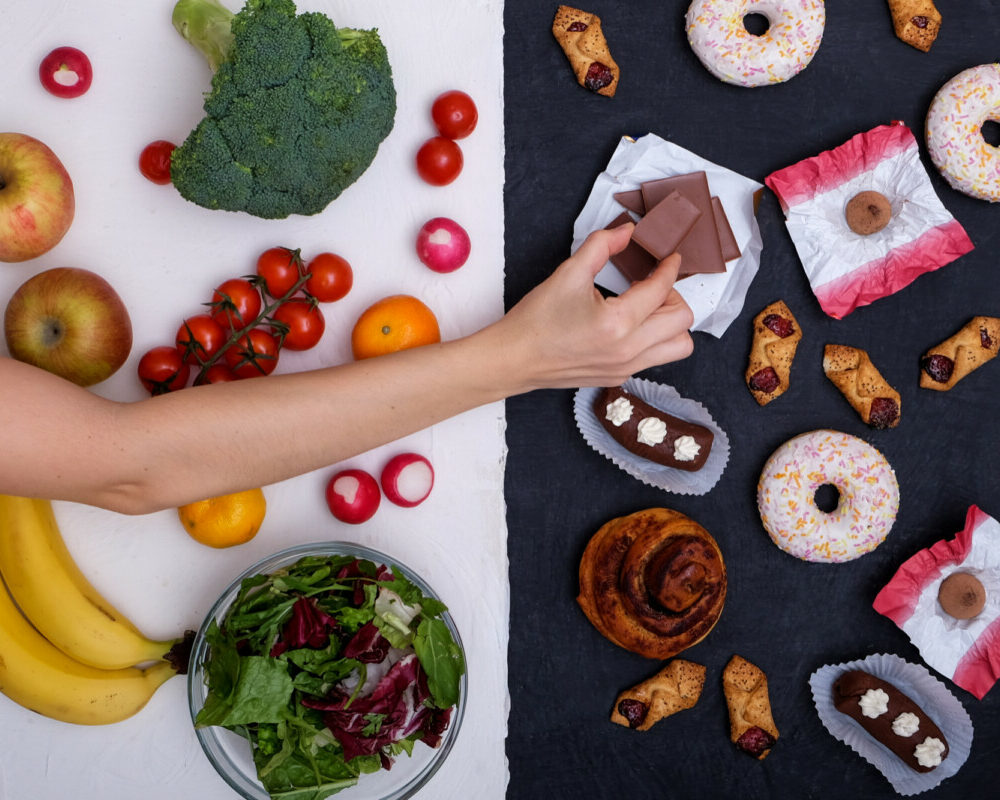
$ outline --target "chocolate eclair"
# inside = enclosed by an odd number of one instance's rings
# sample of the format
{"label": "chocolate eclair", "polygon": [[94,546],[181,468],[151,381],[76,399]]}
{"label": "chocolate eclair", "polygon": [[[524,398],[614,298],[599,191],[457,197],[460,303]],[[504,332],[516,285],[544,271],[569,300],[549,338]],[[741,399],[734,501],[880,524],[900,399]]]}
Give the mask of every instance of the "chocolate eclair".
{"label": "chocolate eclair", "polygon": [[662,465],[686,471],[697,471],[703,467],[711,451],[714,435],[708,428],[673,416],[652,406],[620,387],[613,387],[599,392],[594,403],[594,412],[602,425],[617,442],[636,455]]}
{"label": "chocolate eclair", "polygon": [[859,670],[844,672],[833,684],[833,703],[836,708],[854,719],[874,738],[896,755],[913,770],[923,773],[933,771],[947,756],[949,751],[946,738],[939,728],[915,702],[891,684],[869,673]]}

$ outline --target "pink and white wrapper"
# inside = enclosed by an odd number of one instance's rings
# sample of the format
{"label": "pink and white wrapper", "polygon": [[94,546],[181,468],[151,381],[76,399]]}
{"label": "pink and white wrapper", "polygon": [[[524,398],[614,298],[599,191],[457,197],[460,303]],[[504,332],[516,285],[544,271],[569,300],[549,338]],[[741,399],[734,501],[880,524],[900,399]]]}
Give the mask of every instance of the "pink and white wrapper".
{"label": "pink and white wrapper", "polygon": [[[973,504],[968,511],[965,526],[953,539],[939,541],[931,547],[920,551],[901,565],[891,580],[877,595],[873,604],[875,610],[894,621],[909,637],[927,664],[979,699],[983,698],[1000,676],[1000,523]],[[938,591],[942,581],[955,571],[968,572],[980,580],[986,591],[986,606],[974,619],[958,620],[945,613],[938,602]]]}
{"label": "pink and white wrapper", "polygon": [[[974,246],[960,223],[952,217],[935,194],[928,175],[920,161],[918,144],[910,129],[902,123],[892,123],[856,135],[842,145],[772,173],[764,181],[777,195],[786,217],[786,224],[813,290],[824,312],[839,320],[857,308],[901,290],[924,273],[938,269],[972,250]],[[887,198],[893,211],[890,223],[880,231],[866,236],[853,232],[846,223],[845,208],[852,197],[863,191],[877,191]]]}

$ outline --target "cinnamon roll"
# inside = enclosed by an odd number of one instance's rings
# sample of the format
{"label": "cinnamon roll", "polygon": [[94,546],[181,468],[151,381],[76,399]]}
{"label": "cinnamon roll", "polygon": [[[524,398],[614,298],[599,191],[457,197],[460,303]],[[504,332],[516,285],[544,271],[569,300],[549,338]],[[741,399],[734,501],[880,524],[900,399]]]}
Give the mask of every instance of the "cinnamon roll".
{"label": "cinnamon roll", "polygon": [[697,643],[711,631],[722,612],[727,588],[726,568],[717,543],[705,529],[681,513],[663,508],[652,508],[609,521],[593,536],[585,549],[579,569],[580,591],[577,601],[584,613],[601,634],[619,646],[649,658],[666,659]]}

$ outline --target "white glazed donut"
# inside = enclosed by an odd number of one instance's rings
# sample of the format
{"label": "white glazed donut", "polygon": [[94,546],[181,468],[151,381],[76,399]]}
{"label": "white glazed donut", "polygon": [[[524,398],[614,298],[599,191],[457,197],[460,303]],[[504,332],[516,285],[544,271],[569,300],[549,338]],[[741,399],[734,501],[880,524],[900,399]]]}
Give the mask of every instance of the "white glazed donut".
{"label": "white glazed donut", "polygon": [[[787,553],[806,561],[834,563],[849,561],[873,550],[885,539],[895,520],[899,503],[898,483],[894,471],[881,453],[862,439],[832,430],[817,430],[794,437],[777,449],[768,460],[760,477],[757,494],[758,506],[763,524],[774,543]],[[827,484],[835,485],[840,495],[838,507],[829,513],[820,510],[815,503],[816,489]]]}
{"label": "white glazed donut", "polygon": [[938,92],[931,103],[926,122],[926,136],[929,153],[935,165],[952,187],[971,196],[993,202],[1000,202],[1000,148],[988,144],[982,134],[982,125],[989,120],[1000,123],[1000,62],[970,68],[960,73],[945,84]]}
{"label": "white glazed donut", "polygon": [[[688,40],[694,52],[709,71],[723,81],[746,87],[756,87],[787,81],[809,64],[820,44],[825,26],[825,6],[823,0],[693,0],[687,12],[686,19]],[[748,33],[743,19],[750,14],[758,14],[768,18],[769,28],[762,36]]]}

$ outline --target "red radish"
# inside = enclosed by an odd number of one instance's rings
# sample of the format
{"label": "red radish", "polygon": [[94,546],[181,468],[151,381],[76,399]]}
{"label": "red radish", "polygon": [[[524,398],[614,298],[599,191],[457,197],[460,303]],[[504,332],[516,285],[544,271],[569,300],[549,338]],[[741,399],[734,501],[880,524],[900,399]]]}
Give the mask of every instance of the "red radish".
{"label": "red radish", "polygon": [[44,88],[54,95],[63,98],[75,98],[85,93],[90,87],[92,80],[92,66],[87,56],[81,51],[72,47],[59,47],[48,54],[42,61],[39,67],[39,77]]}
{"label": "red radish", "polygon": [[444,273],[455,271],[465,263],[471,251],[471,241],[466,231],[457,222],[445,217],[436,217],[425,223],[417,234],[416,251],[419,258],[425,265],[435,272]]}
{"label": "red radish", "polygon": [[349,524],[360,524],[371,518],[379,507],[381,497],[378,484],[374,477],[365,471],[357,469],[348,469],[336,473],[330,480],[326,489],[326,499],[331,512],[336,519]]}
{"label": "red radish", "polygon": [[398,506],[413,507],[424,501],[430,494],[434,481],[434,471],[430,462],[424,457],[415,453],[403,453],[391,459],[381,473],[381,485],[386,498]]}

